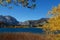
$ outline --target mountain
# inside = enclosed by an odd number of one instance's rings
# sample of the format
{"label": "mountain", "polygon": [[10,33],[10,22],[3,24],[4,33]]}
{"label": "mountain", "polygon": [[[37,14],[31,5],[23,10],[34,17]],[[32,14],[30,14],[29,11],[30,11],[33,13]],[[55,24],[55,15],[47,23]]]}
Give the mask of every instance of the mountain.
{"label": "mountain", "polygon": [[5,17],[1,15],[0,16],[0,24],[2,22],[6,23],[7,22]]}
{"label": "mountain", "polygon": [[2,28],[2,25],[13,26],[18,26],[16,25],[20,26],[24,26],[33,27],[37,27],[38,25],[38,27],[42,26],[46,23],[48,23],[48,21],[46,21],[50,18],[43,18],[36,20],[30,20],[22,22],[18,22],[14,17],[10,16],[4,16],[0,15],[0,25]]}
{"label": "mountain", "polygon": [[14,17],[10,16],[3,16],[5,17],[8,24],[11,25],[17,25],[19,23]]}
{"label": "mountain", "polygon": [[10,16],[4,16],[0,15],[0,25],[1,23],[2,22],[8,25],[17,25],[19,23],[14,17]]}
{"label": "mountain", "polygon": [[29,20],[24,22],[20,22],[20,25],[27,25],[31,27],[42,26],[46,23],[48,23],[48,21],[46,21],[50,18],[40,18],[42,19],[34,20]]}

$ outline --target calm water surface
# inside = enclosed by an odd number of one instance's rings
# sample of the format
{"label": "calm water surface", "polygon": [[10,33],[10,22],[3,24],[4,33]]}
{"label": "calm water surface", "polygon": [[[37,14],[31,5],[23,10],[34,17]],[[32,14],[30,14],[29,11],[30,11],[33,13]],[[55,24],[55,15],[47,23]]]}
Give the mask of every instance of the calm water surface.
{"label": "calm water surface", "polygon": [[42,29],[38,28],[0,28],[0,33],[3,32],[27,32],[38,33],[43,33],[44,31]]}

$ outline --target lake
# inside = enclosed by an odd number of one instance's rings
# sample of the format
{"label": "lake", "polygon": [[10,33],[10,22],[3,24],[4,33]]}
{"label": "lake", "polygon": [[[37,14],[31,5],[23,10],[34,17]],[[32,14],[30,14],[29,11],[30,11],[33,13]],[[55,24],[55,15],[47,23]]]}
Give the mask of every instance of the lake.
{"label": "lake", "polygon": [[27,32],[38,33],[43,33],[45,31],[43,29],[39,28],[0,28],[0,33],[5,32]]}

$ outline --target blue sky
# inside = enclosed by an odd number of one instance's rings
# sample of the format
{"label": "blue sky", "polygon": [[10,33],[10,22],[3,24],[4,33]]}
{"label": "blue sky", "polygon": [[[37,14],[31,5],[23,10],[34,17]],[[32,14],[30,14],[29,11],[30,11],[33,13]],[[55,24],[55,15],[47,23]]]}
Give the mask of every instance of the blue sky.
{"label": "blue sky", "polygon": [[0,15],[5,15],[3,16],[8,15],[15,17],[18,21],[20,21],[33,20],[36,20],[42,18],[46,18],[46,16],[48,12],[48,11],[52,9],[52,7],[57,6],[59,3],[60,5],[60,0],[36,0],[36,3],[37,5],[35,9],[31,9],[25,8],[21,6],[17,6],[13,5],[14,8],[13,9],[9,9],[6,7],[0,6]]}

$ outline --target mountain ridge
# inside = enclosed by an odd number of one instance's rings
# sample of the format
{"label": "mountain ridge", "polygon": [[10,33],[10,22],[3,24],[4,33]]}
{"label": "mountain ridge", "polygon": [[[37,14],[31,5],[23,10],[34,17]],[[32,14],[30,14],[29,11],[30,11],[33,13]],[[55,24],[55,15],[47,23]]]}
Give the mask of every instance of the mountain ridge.
{"label": "mountain ridge", "polygon": [[10,26],[14,26],[12,25],[17,26],[17,25],[20,26],[24,26],[22,25],[32,27],[41,26],[45,24],[45,23],[49,23],[48,22],[47,20],[50,18],[43,18],[36,20],[29,20],[22,22],[17,21],[14,17],[10,16],[4,16],[0,15],[0,27],[1,25],[2,24]]}

